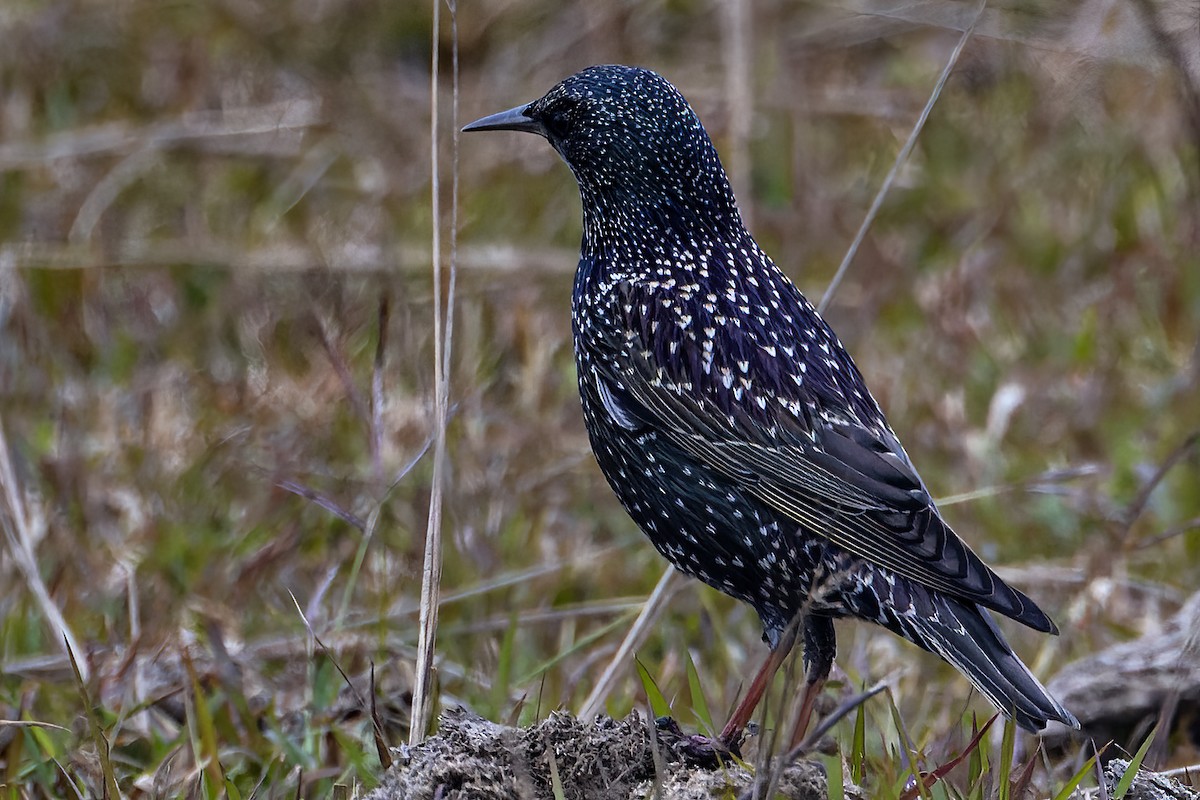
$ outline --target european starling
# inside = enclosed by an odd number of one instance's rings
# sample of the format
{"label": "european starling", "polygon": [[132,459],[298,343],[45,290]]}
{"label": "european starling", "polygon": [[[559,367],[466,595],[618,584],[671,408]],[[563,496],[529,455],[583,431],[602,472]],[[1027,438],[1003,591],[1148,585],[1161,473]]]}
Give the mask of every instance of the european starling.
{"label": "european starling", "polygon": [[721,737],[735,747],[762,691],[794,640],[789,621],[800,618],[807,674],[806,707],[829,672],[835,655],[834,618],[854,617],[876,623],[955,665],[995,706],[1032,732],[1054,719],[1076,728],[1078,721],[1048,693],[1014,652],[988,612],[997,612],[1041,632],[1058,633],[1054,623],[1024,594],[1006,584],[949,528],[848,353],[814,307],[761,249],[746,228],[716,151],[697,115],[675,87],[652,71],[622,66],[592,66],[562,81],[539,100],[472,122],[464,131],[515,130],[543,135],[572,169],[582,195],[583,235],[572,300],[574,348],[585,423],[598,464],[623,506],[660,552],[680,570],[756,608],[772,655]]}

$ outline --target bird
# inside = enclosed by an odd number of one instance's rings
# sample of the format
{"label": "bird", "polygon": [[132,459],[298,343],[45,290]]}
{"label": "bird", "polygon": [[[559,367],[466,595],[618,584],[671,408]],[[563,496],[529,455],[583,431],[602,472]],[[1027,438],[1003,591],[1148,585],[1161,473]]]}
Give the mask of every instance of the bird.
{"label": "bird", "polygon": [[1001,712],[1032,733],[1054,720],[1076,729],[1080,723],[1042,685],[1011,647],[992,615],[1007,617],[1040,632],[1057,635],[1055,623],[1025,594],[1005,583],[948,525],[848,352],[815,307],[762,249],[747,229],[721,160],[698,115],[675,86],[651,69],[599,64],[567,77],[538,99],[469,123],[462,131],[519,131],[543,136],[572,170],[581,196],[583,231],[571,307],[574,352],[584,423],[598,465],[623,507],[659,552],[679,570],[755,608],[770,653],[718,739],[725,747],[736,748],[771,677],[802,635],[805,674],[804,725],[836,658],[835,620],[849,617],[875,623],[952,664]]}

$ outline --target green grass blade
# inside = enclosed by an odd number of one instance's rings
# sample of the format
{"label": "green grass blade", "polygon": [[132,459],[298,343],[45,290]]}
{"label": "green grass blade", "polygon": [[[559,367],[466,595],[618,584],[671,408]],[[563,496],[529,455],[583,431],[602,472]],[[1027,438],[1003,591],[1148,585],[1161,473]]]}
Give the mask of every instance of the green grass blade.
{"label": "green grass blade", "polygon": [[610,622],[575,642],[565,650],[540,663],[517,681],[517,685],[525,685],[531,683],[542,674],[573,654],[584,649],[614,630],[628,625],[631,620],[636,616],[636,612],[627,612],[615,618]]}
{"label": "green grass blade", "polygon": [[653,713],[655,717],[670,716],[671,709],[653,678],[639,659],[635,657],[635,663],[639,678],[645,691]]}
{"label": "green grass blade", "polygon": [[997,779],[999,800],[1011,800],[1011,777],[1015,747],[1016,725],[1014,719],[1008,718],[1005,723],[1001,746],[999,772]]}
{"label": "green grass blade", "polygon": [[1121,800],[1128,792],[1148,752],[1156,737],[1159,725],[1155,725],[1151,730],[1128,765],[1124,773],[1114,789],[1113,800]]}
{"label": "green grass blade", "polygon": [[110,757],[110,748],[109,743],[103,732],[100,721],[92,702],[80,669],[76,661],[73,648],[68,645],[66,651],[73,671],[76,687],[87,717],[91,737],[96,748],[103,776],[105,797],[114,800],[118,800],[122,797],[117,784],[114,770]]}
{"label": "green grass blade", "polygon": [[865,774],[864,768],[866,751],[865,732],[865,705],[860,705],[857,710],[853,734],[853,738],[850,762],[851,779],[859,785],[863,782]]}
{"label": "green grass blade", "polygon": [[549,769],[554,800],[566,800],[564,788],[562,784],[553,750],[548,750],[547,753],[549,764]]}
{"label": "green grass blade", "polygon": [[48,731],[39,726],[32,726],[27,730],[31,736],[44,757],[49,760],[54,760],[61,757],[61,752],[50,735]]}
{"label": "green grass blade", "polygon": [[[983,779],[987,769],[986,747],[976,747],[971,753],[968,763],[968,772],[966,784],[968,788],[968,800],[982,800],[983,794]],[[971,720],[971,732],[973,737],[979,734],[976,716],[972,713]]]}
{"label": "green grass blade", "polygon": [[1106,746],[1090,758],[1081,767],[1055,796],[1053,800],[1069,800],[1079,785],[1092,771],[1099,755],[1108,747]]}
{"label": "green grass blade", "polygon": [[1000,714],[996,714],[976,733],[960,754],[942,764],[935,769],[918,777],[918,785],[907,791],[901,796],[901,800],[914,800],[923,787],[926,790],[930,789],[952,771],[974,751],[978,748],[983,737]]}
{"label": "green grass blade", "polygon": [[845,791],[843,781],[843,765],[840,753],[824,758],[827,781],[827,797],[831,800],[845,800]]}
{"label": "green grass blade", "polygon": [[201,752],[197,754],[199,760],[203,761],[208,778],[209,795],[215,797],[219,788],[224,787],[226,782],[220,762],[218,741],[213,718],[207,699],[203,693],[197,673],[190,658],[185,658],[184,662],[190,679],[193,698],[192,708],[196,721],[196,728]]}
{"label": "green grass blade", "polygon": [[518,615],[514,612],[510,617],[508,626],[505,631],[498,654],[498,659],[496,675],[492,685],[492,696],[494,712],[492,718],[498,718],[505,709],[508,704],[511,693],[511,684],[515,652],[515,642],[519,624]]}
{"label": "green grass blade", "polygon": [[887,694],[894,724],[899,734],[899,743],[903,750],[902,755],[906,757],[907,765],[910,778],[903,778],[904,782],[897,794],[907,793],[909,785],[924,800],[932,800],[919,766],[917,754],[910,744],[909,737],[905,734],[906,729],[890,689]]}
{"label": "green grass blade", "polygon": [[716,729],[713,723],[709,707],[700,682],[699,676],[690,652],[686,652],[686,669],[692,703],[692,709],[694,714],[704,726],[707,733],[714,734]]}
{"label": "green grass blade", "polygon": [[341,600],[334,623],[335,628],[340,627],[351,611],[354,592],[361,569],[369,548],[382,506],[382,502],[373,509],[366,527],[359,537],[359,543],[346,584],[343,590]]}

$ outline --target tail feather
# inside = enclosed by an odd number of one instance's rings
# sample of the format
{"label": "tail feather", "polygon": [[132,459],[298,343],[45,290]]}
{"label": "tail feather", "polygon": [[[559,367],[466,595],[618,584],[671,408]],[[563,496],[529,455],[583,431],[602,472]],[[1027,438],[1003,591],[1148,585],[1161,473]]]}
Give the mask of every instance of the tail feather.
{"label": "tail feather", "polygon": [[975,604],[931,593],[935,611],[934,615],[896,616],[894,620],[902,635],[926,649],[939,655],[965,675],[995,706],[1029,732],[1039,732],[1052,719],[1076,729],[1081,728],[1078,720],[1053,697],[1014,652],[987,611]]}

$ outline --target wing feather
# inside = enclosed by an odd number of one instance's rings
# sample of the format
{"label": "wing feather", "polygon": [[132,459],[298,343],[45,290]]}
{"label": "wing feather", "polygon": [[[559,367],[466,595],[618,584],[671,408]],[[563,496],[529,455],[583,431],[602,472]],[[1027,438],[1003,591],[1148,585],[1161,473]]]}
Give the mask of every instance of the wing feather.
{"label": "wing feather", "polygon": [[[717,354],[705,353],[695,333],[667,318],[654,325],[655,312],[672,306],[655,302],[653,287],[638,286],[625,289],[626,302],[611,305],[611,319],[620,319],[623,309],[645,309],[650,313],[624,319],[624,343],[597,359],[595,368],[610,390],[620,392],[622,407],[640,423],[654,429],[717,474],[737,484],[783,516],[856,555],[931,588],[992,609],[1042,631],[1055,632],[1054,624],[1029,598],[1006,584],[946,525],[906,453],[880,413],[872,425],[844,414],[846,406],[831,409],[799,382],[787,379],[779,368],[754,358],[757,347],[727,325],[720,329]],[[844,355],[831,331],[828,339]]]}

